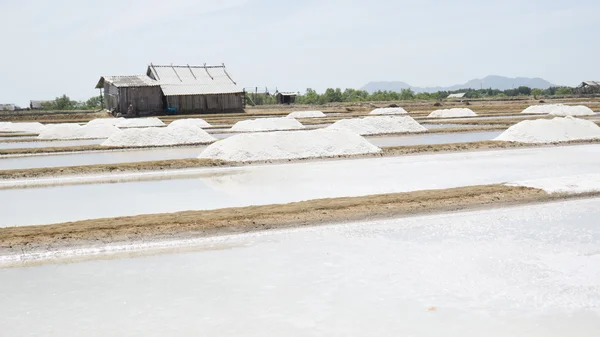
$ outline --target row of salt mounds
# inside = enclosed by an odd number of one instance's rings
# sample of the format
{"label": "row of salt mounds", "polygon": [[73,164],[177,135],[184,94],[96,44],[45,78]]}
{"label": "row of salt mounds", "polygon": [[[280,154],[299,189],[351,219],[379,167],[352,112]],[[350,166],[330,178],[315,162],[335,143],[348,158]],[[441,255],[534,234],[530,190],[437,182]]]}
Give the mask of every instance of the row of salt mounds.
{"label": "row of salt mounds", "polygon": [[462,117],[473,117],[478,115],[470,109],[466,108],[452,108],[450,109],[444,109],[436,110],[429,114],[427,118],[441,118]]}
{"label": "row of salt mounds", "polygon": [[86,124],[89,125],[108,125],[117,126],[122,121],[126,119],[122,117],[118,117],[120,118],[99,118],[91,120]]}
{"label": "row of salt mounds", "polygon": [[295,111],[287,115],[288,118],[319,118],[326,117],[326,115],[321,111]]}
{"label": "row of salt mounds", "polygon": [[202,128],[212,127],[213,126],[204,120],[199,118],[190,118],[188,119],[181,119],[175,120],[168,125],[168,127],[185,126],[194,126]]}
{"label": "row of salt mounds", "polygon": [[371,115],[395,115],[408,114],[408,112],[404,109],[400,107],[388,107],[386,108],[377,108],[370,112]]}
{"label": "row of salt mounds", "polygon": [[558,116],[577,116],[596,115],[590,108],[581,105],[577,106],[572,106],[561,104],[546,104],[544,105],[537,105],[531,106],[522,111],[522,113],[527,114],[548,114]]}
{"label": "row of salt mounds", "polygon": [[109,124],[105,124],[87,125],[81,126],[77,124],[67,123],[63,124],[48,124],[38,136],[38,138],[43,139],[71,140],[74,139],[97,139],[108,138],[117,133],[121,132],[121,130],[114,126]]}
{"label": "row of salt mounds", "polygon": [[291,130],[296,130],[305,128],[306,127],[296,120],[297,119],[284,117],[282,118],[260,118],[256,119],[239,121],[231,127],[231,131],[242,132],[272,131]]}
{"label": "row of salt mounds", "polygon": [[376,117],[370,117],[350,119],[345,119],[337,121],[325,129],[332,130],[345,130],[354,132],[363,135],[391,134],[396,133],[410,133],[425,132],[428,130],[411,117],[407,116],[378,116]]}
{"label": "row of salt mounds", "polygon": [[600,127],[591,121],[576,118],[568,116],[563,118],[528,120],[520,122],[512,126],[495,139],[499,141],[508,141],[526,143],[548,143],[565,142],[579,140],[600,139]]}
{"label": "row of salt mounds", "polygon": [[17,132],[36,133],[40,133],[46,126],[38,122],[19,122],[15,123],[11,122],[4,122],[0,124],[0,132]]}
{"label": "row of salt mounds", "polygon": [[115,125],[120,128],[135,128],[152,127],[156,127],[165,126],[165,124],[159,119],[155,117],[150,117],[146,118],[126,118],[120,121]]}
{"label": "row of salt mounds", "polygon": [[272,160],[317,158],[374,153],[379,153],[381,149],[370,143],[362,137],[352,132],[337,130],[325,130],[321,129],[308,131],[284,131],[265,133],[243,134],[233,136],[219,141],[206,148],[201,154],[199,158],[217,159],[236,162],[244,162]]}
{"label": "row of salt mounds", "polygon": [[103,146],[126,147],[141,147],[164,146],[168,146],[192,144],[206,144],[214,142],[216,139],[199,127],[190,125],[161,128],[152,127],[148,128],[130,129],[122,130],[118,133],[113,135],[101,144]]}

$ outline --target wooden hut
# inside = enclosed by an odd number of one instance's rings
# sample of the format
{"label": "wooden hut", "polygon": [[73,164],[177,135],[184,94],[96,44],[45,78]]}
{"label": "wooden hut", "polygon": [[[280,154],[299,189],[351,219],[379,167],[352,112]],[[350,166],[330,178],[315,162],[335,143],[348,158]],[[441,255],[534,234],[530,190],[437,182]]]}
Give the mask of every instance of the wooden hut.
{"label": "wooden hut", "polygon": [[577,87],[573,90],[575,94],[600,94],[600,81],[584,81]]}
{"label": "wooden hut", "polygon": [[104,103],[104,107],[109,110],[122,114],[126,114],[130,105],[132,106],[134,115],[146,115],[163,111],[164,104],[163,103],[161,89],[159,83],[144,75],[135,75],[131,76],[106,76],[101,78],[95,88],[103,89]]}
{"label": "wooden hut", "polygon": [[294,104],[296,100],[297,93],[289,92],[276,92],[274,95],[276,99],[276,103],[279,104]]}

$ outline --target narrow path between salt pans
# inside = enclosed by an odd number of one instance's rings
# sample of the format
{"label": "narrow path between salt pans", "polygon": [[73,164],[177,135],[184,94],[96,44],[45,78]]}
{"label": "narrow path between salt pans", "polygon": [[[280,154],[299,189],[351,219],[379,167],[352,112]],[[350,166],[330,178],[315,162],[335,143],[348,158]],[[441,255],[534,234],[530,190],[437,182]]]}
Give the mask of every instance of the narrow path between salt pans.
{"label": "narrow path between salt pans", "polygon": [[[232,207],[284,203],[320,198],[354,196],[501,183],[585,174],[597,173],[600,167],[600,145],[574,146],[411,156],[253,166],[228,168],[183,170],[168,172],[142,173],[128,173],[127,176],[155,174],[172,176],[179,174],[186,176],[195,173],[202,176],[194,178],[108,184],[77,185],[46,188],[0,190],[0,202],[3,206],[2,227],[53,223],[98,218]],[[119,179],[120,174],[111,174],[94,178],[108,180]]]}

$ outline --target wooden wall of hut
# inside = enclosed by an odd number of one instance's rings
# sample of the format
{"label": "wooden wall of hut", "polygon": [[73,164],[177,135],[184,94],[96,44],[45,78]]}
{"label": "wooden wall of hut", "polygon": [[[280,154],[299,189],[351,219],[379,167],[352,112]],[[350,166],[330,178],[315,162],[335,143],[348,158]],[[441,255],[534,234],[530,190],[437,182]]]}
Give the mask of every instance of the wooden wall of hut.
{"label": "wooden wall of hut", "polygon": [[178,113],[213,113],[238,112],[243,110],[243,93],[236,93],[234,94],[195,95],[167,96],[167,106],[170,108],[175,108]]}
{"label": "wooden wall of hut", "polygon": [[160,112],[164,110],[161,90],[159,86],[135,87],[122,87],[118,88],[109,83],[105,83],[104,93],[105,107],[109,110],[115,109],[118,112],[123,113],[127,113],[129,105],[132,104],[135,110],[141,115],[146,115],[155,112]]}

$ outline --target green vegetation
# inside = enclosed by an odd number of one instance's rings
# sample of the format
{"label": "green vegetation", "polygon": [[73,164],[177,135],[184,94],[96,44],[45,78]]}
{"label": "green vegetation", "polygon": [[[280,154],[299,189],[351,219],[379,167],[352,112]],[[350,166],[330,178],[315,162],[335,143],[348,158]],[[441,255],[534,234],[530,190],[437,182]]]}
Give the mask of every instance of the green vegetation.
{"label": "green vegetation", "polygon": [[85,102],[81,101],[77,101],[71,100],[67,95],[63,95],[59,97],[56,97],[54,101],[51,101],[42,103],[42,109],[45,110],[99,110],[102,106],[102,98],[99,96],[95,96],[89,99]]}
{"label": "green vegetation", "polygon": [[387,91],[379,91],[371,93],[361,90],[352,89],[348,88],[343,91],[339,88],[329,88],[322,94],[317,93],[314,89],[308,88],[304,94],[297,96],[296,101],[297,104],[322,104],[336,102],[353,102],[376,101],[426,100],[439,100],[447,98],[450,94],[459,93],[465,93],[465,98],[474,99],[492,97],[498,98],[507,97],[532,96],[536,98],[541,97],[559,95],[571,95],[573,92],[572,88],[564,87],[554,87],[546,89],[532,89],[526,86],[522,86],[517,88],[505,90],[491,89],[464,89],[453,91],[441,91],[433,93],[415,93],[410,89],[402,89],[401,92]]}

